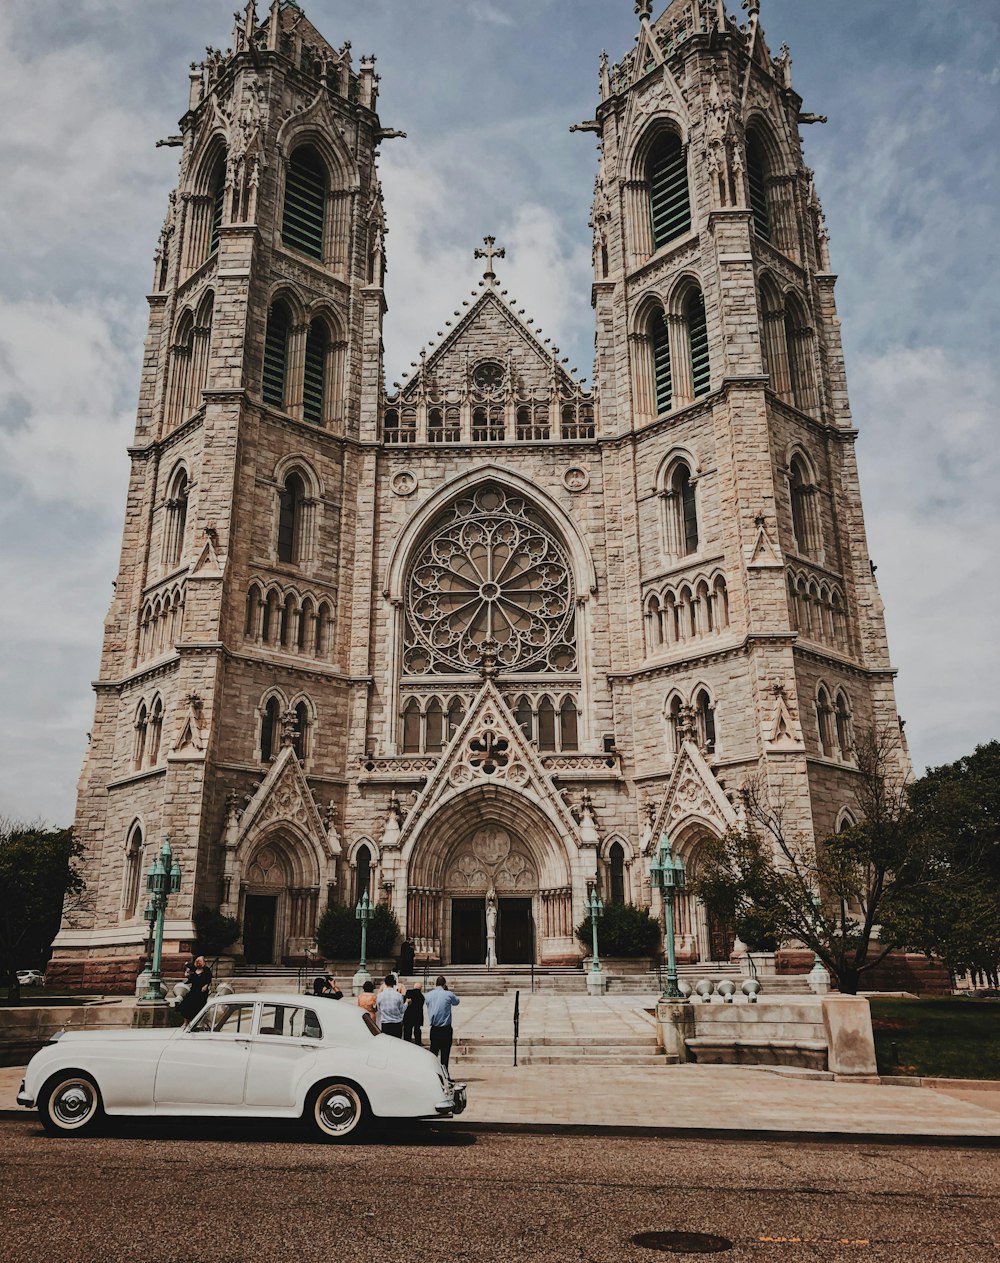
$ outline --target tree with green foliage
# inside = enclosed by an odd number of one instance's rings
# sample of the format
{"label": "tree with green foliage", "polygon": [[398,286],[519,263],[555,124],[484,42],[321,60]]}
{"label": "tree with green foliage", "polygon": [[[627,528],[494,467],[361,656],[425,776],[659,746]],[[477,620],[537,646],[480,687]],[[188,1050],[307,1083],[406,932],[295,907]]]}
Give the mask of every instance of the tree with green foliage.
{"label": "tree with green foliage", "polygon": [[729,920],[738,933],[748,929],[752,937],[778,943],[799,942],[815,954],[836,979],[841,992],[855,995],[865,974],[879,964],[893,949],[911,945],[896,924],[899,910],[930,892],[937,878],[934,859],[911,811],[896,732],[880,730],[861,735],[857,741],[855,791],[859,822],[816,843],[796,836],[788,829],[785,805],[770,798],[762,778],[751,778],[742,789],[743,825],[707,847],[707,859],[690,888],[716,914]]}
{"label": "tree with green foliage", "polygon": [[[329,907],[319,920],[316,931],[317,946],[325,959],[343,961],[359,959],[361,946],[361,926],[356,917],[354,906],[346,905],[334,905]],[[386,904],[378,903],[372,906],[372,915],[367,928],[367,955],[374,959],[394,956],[400,932],[396,916]]]}
{"label": "tree with green foliage", "polygon": [[77,866],[84,849],[74,838],[71,829],[50,829],[39,823],[27,824],[0,818],[0,976],[7,979],[9,1003],[17,1003],[21,997],[15,970],[27,967],[44,968],[52,942],[58,930],[65,903],[80,906],[86,886]]}
{"label": "tree with green foliage", "polygon": [[[630,904],[607,903],[598,922],[599,955],[611,957],[636,958],[658,956],[661,948],[662,938],[659,923],[645,910]],[[576,936],[588,950],[592,949],[591,919],[589,914],[576,929]]]}
{"label": "tree with green foliage", "polygon": [[222,914],[218,911],[204,906],[194,911],[193,918],[196,934],[196,954],[215,958],[216,963],[220,955],[240,937],[241,927],[239,920]]}
{"label": "tree with green foliage", "polygon": [[909,787],[908,799],[913,821],[929,858],[934,879],[897,902],[887,920],[894,937],[911,948],[938,955],[955,975],[969,971],[996,980],[1000,967],[1000,741],[993,741],[951,764],[930,769]]}

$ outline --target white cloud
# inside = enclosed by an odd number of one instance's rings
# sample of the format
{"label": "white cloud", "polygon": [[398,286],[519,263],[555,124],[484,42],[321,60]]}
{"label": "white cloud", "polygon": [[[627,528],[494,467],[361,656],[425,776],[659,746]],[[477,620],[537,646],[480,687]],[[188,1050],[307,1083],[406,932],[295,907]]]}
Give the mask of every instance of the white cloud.
{"label": "white cloud", "polygon": [[469,9],[469,15],[476,19],[493,25],[511,27],[515,25],[514,19],[488,0],[472,0]]}

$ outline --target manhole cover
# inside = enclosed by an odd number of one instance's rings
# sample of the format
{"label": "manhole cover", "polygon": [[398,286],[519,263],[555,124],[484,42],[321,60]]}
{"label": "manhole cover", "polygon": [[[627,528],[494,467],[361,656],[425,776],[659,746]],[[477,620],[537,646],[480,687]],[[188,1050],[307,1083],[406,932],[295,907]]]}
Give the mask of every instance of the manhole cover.
{"label": "manhole cover", "polygon": [[631,1239],[634,1244],[653,1250],[677,1254],[706,1254],[719,1253],[733,1249],[733,1242],[718,1235],[690,1232],[657,1231],[635,1234]]}

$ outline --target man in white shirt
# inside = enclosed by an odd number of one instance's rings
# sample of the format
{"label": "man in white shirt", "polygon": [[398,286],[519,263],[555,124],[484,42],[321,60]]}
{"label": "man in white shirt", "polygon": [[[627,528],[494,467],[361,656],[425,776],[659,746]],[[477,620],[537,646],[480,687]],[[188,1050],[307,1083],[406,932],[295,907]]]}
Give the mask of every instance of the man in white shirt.
{"label": "man in white shirt", "polygon": [[402,1038],[403,1028],[403,1018],[406,1008],[406,1001],[397,988],[395,977],[390,974],[384,977],[384,984],[375,1001],[382,1033]]}

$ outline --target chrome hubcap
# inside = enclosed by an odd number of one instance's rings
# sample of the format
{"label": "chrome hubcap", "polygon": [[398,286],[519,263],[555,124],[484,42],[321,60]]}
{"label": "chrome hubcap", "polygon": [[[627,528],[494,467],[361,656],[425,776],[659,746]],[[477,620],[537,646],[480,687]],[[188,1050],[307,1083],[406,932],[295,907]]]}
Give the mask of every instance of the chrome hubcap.
{"label": "chrome hubcap", "polygon": [[359,1103],[355,1096],[346,1089],[339,1088],[322,1095],[319,1105],[319,1116],[325,1130],[341,1134],[351,1130],[357,1119],[359,1111]]}
{"label": "chrome hubcap", "polygon": [[75,1126],[86,1120],[93,1109],[96,1100],[94,1090],[88,1082],[76,1080],[62,1085],[52,1099],[51,1112],[56,1121],[67,1126]]}

